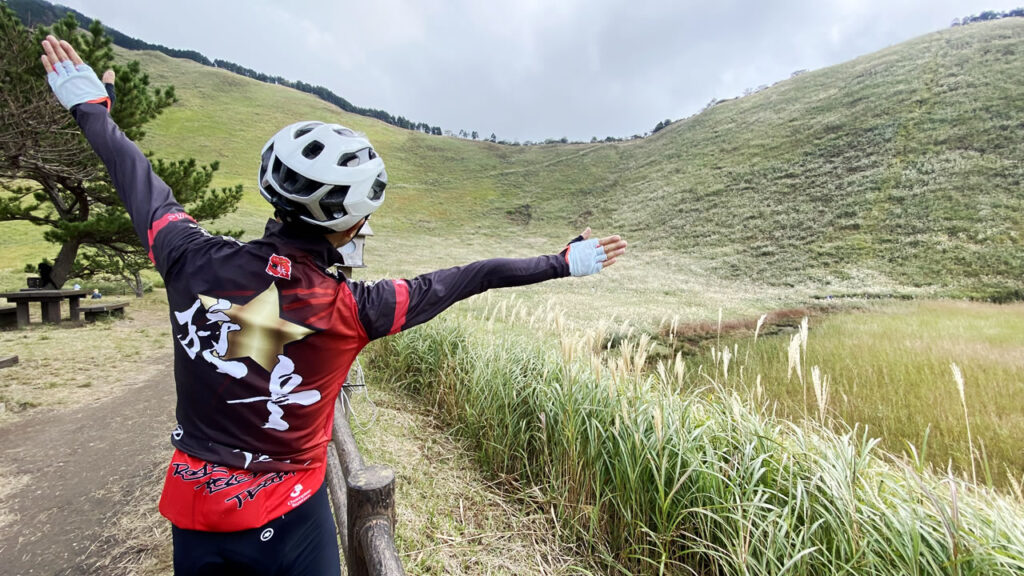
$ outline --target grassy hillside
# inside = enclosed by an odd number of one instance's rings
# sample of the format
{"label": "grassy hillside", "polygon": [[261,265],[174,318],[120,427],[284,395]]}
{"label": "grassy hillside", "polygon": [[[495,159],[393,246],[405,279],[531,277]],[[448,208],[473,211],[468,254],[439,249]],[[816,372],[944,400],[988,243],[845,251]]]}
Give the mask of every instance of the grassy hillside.
{"label": "grassy hillside", "polygon": [[969,26],[935,33],[841,65],[788,80],[754,96],[723,103],[650,139],[643,148],[631,149],[631,167],[620,180],[635,183],[628,194],[638,200],[633,210],[616,213],[619,222],[673,233],[665,242],[681,250],[697,244],[715,256],[721,270],[784,282],[809,276],[823,281],[875,272],[909,285],[1018,287],[1024,268],[1024,95],[1018,88],[1024,84],[1024,21],[1018,19],[982,26]]}
{"label": "grassy hillside", "polygon": [[[151,124],[142,147],[167,157],[194,156],[203,161],[221,159],[221,184],[243,183],[249,192],[241,211],[223,224],[258,234],[267,211],[254,190],[259,148],[281,126],[306,117],[335,121],[366,132],[385,157],[392,183],[387,206],[375,219],[397,243],[429,234],[439,242],[502,236],[534,238],[538,245],[562,239],[583,223],[627,233],[635,246],[730,281],[787,286],[826,286],[831,290],[927,288],[955,294],[1021,296],[1020,279],[1024,272],[1024,94],[1018,88],[1024,84],[1024,19],[1010,19],[941,31],[834,67],[792,78],[754,95],[724,102],[639,142],[516,148],[413,133],[340,111],[308,95],[154,53],[134,52],[121,55],[140,60],[156,84],[174,84],[182,101]],[[34,242],[39,236],[26,227],[4,224],[2,245],[20,264],[55,250]]]}
{"label": "grassy hillside", "polygon": [[387,212],[404,226],[456,235],[490,229],[506,230],[527,209],[555,237],[575,223],[589,222],[626,231],[636,242],[708,261],[720,275],[786,284],[827,283],[840,280],[871,285],[880,281],[912,286],[937,286],[956,290],[1015,289],[1024,273],[1024,112],[1024,66],[1024,20],[1009,20],[941,31],[838,66],[793,78],[755,95],[723,103],[640,142],[519,149],[408,133],[364,118],[343,115],[300,94],[146,54],[144,62],[156,80],[177,85],[184,103],[153,126],[150,144],[160,151],[220,155],[228,177],[250,184],[257,165],[254,152],[279,125],[302,117],[329,117],[366,131],[382,150],[394,182]]}

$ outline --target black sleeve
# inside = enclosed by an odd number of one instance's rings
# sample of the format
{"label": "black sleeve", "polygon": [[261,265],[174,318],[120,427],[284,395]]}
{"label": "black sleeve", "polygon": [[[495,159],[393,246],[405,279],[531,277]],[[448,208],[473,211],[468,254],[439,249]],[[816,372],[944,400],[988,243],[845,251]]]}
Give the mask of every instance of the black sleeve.
{"label": "black sleeve", "polygon": [[162,247],[154,241],[160,231],[169,225],[183,225],[193,221],[175,199],[171,190],[154,172],[149,161],[134,143],[126,137],[113,120],[103,104],[85,103],[73,107],[71,111],[87,140],[109,171],[112,182],[131,219],[135,232],[162,273],[170,263],[165,261],[170,247]]}
{"label": "black sleeve", "polygon": [[569,270],[564,253],[521,259],[492,259],[421,275],[409,280],[387,280],[374,283],[350,283],[358,308],[360,320],[370,340],[411,328],[428,321],[459,301],[490,289],[526,285],[568,276]]}
{"label": "black sleeve", "polygon": [[105,83],[104,87],[108,95],[109,101],[109,105],[108,110],[113,110],[116,100],[115,85],[112,83]]}

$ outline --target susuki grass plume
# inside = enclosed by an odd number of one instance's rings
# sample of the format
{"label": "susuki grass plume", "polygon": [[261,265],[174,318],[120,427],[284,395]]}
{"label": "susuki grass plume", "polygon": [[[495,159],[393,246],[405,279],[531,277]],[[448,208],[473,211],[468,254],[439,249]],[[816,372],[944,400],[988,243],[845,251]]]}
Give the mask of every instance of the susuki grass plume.
{"label": "susuki grass plume", "polygon": [[801,342],[802,351],[806,356],[806,351],[807,347],[809,331],[809,318],[805,315],[802,320],[800,325],[799,334]]}
{"label": "susuki grass plume", "polygon": [[[795,334],[791,337],[788,349],[788,359],[787,380],[791,379],[794,371],[796,372],[799,382],[803,385],[803,380],[801,362],[801,339],[799,334]],[[806,401],[806,393],[805,398]]]}
{"label": "susuki grass plume", "polygon": [[971,431],[970,422],[965,394],[965,384],[963,375],[959,366],[954,361],[950,366],[956,384],[964,414],[965,423],[967,434],[971,465],[972,481],[976,483],[977,479],[975,460],[975,453]]}
{"label": "susuki grass plume", "polygon": [[753,338],[754,343],[756,343],[760,332],[767,318],[767,314],[762,314],[757,321]]}
{"label": "susuki grass plume", "polygon": [[823,375],[819,367],[814,364],[811,371],[814,390],[818,409],[819,421],[824,425],[825,419],[829,397],[829,376]]}
{"label": "susuki grass plume", "polygon": [[[757,345],[756,344],[762,328],[767,318],[767,314],[762,314],[757,320],[753,337],[753,344]],[[749,362],[749,355],[751,347],[747,347],[746,356],[744,362]]]}

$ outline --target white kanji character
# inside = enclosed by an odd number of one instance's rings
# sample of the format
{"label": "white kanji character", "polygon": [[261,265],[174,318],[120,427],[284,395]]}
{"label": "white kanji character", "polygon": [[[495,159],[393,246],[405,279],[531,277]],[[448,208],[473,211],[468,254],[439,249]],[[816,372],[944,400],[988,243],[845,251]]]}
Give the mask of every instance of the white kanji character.
{"label": "white kanji character", "polygon": [[268,420],[264,427],[284,431],[288,429],[289,425],[283,418],[284,410],[280,407],[289,404],[311,405],[320,400],[321,396],[318,390],[307,390],[295,393],[291,393],[302,381],[302,377],[294,372],[294,362],[284,355],[278,355],[278,361],[271,374],[269,385],[270,396],[264,396],[228,401],[228,403],[246,403],[267,400],[267,407],[270,413]]}
{"label": "white kanji character", "polygon": [[228,344],[228,333],[242,329],[239,325],[231,322],[231,318],[223,312],[232,307],[232,303],[224,299],[218,299],[218,301],[208,309],[206,316],[209,321],[219,323],[219,332],[218,341],[214,344],[213,349],[203,351],[203,358],[216,367],[218,372],[230,375],[235,378],[241,378],[247,375],[247,367],[241,361],[227,361],[222,359],[227,352]]}
{"label": "white kanji character", "polygon": [[190,309],[182,312],[174,312],[175,317],[179,325],[188,325],[188,335],[183,338],[179,337],[178,339],[191,359],[195,359],[196,355],[200,349],[201,345],[197,330],[192,321],[194,315],[196,311],[201,304],[201,300],[197,299]]}

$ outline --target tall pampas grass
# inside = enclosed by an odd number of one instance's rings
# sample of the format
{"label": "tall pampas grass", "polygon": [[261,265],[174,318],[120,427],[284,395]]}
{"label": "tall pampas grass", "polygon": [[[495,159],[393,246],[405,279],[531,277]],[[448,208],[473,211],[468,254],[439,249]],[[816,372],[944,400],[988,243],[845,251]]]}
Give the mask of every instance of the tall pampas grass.
{"label": "tall pampas grass", "polygon": [[735,346],[716,346],[716,377],[709,362],[685,370],[682,358],[643,368],[648,343],[639,340],[614,351],[566,336],[559,338],[517,323],[486,330],[488,319],[441,320],[376,343],[367,349],[378,379],[386,379],[436,405],[440,421],[474,447],[478,462],[520,501],[555,519],[562,542],[594,562],[599,573],[654,575],[713,574],[721,576],[787,574],[1015,576],[1024,572],[1024,503],[953,474],[912,467],[878,449],[878,442],[863,429],[828,420],[831,382],[820,365],[806,367],[805,338],[800,332],[790,340],[790,372],[814,382],[819,417],[798,422],[783,421],[760,403],[761,374],[757,374],[753,399],[724,384],[725,357],[734,375],[743,369]]}
{"label": "tall pampas grass", "polygon": [[818,365],[812,366],[812,381],[819,414],[819,421],[824,425],[825,419],[829,397],[829,376],[823,375]]}
{"label": "tall pampas grass", "polygon": [[969,417],[965,394],[965,381],[960,367],[953,361],[950,366],[959,394],[964,413],[965,422],[968,440],[971,464],[972,482],[977,483],[975,459],[975,452],[973,444]]}

